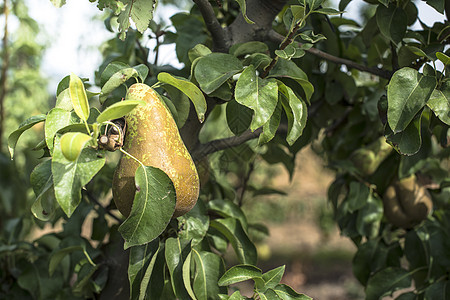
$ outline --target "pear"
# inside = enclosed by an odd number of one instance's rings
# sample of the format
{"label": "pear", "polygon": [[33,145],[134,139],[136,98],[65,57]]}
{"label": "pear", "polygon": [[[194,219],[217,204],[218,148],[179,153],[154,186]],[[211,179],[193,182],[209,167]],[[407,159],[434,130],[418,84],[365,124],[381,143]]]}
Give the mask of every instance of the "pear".
{"label": "pear", "polygon": [[433,206],[431,195],[426,188],[418,184],[415,174],[408,177],[398,180],[388,187],[386,190],[383,198],[384,210],[386,217],[391,224],[406,229],[411,228],[425,219],[432,210]]}
{"label": "pear", "polygon": [[[199,193],[199,177],[194,163],[180,136],[177,126],[170,112],[157,93],[150,87],[145,84],[138,83],[131,86],[128,91],[125,100],[143,100],[147,104],[139,106],[125,117],[126,129],[123,149],[145,165],[158,168],[165,172],[172,181],[176,192],[176,205],[173,217],[178,217],[188,212],[196,203]],[[134,159],[127,155],[122,155],[113,177],[113,197],[117,207],[124,216],[129,216],[136,191],[134,176],[139,164]]]}

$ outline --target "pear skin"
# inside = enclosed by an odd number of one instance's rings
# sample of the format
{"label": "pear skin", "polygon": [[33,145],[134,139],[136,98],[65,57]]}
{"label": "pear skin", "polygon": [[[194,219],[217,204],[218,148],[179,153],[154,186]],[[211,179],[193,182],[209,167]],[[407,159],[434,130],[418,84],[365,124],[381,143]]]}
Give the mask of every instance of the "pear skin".
{"label": "pear skin", "polygon": [[[137,83],[130,87],[126,96],[126,100],[142,100],[147,103],[137,107],[125,117],[126,125],[126,131],[123,149],[145,165],[158,168],[165,172],[173,182],[177,196],[175,211],[173,217],[178,217],[188,212],[196,203],[199,193],[199,177],[194,163],[180,136],[177,126],[171,114],[157,93],[150,87],[145,84]],[[124,216],[129,216],[137,187],[134,178],[139,163],[127,155],[123,155],[115,171],[113,179],[113,197],[117,207]]]}

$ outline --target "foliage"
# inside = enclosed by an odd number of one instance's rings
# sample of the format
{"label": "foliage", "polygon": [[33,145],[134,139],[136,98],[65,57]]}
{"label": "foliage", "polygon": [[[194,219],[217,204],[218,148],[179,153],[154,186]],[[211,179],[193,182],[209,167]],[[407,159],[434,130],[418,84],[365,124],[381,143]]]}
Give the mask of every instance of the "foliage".
{"label": "foliage", "polygon": [[[283,164],[292,176],[295,155],[311,142],[337,176],[328,190],[340,231],[354,242],[358,249],[353,261],[354,275],[365,287],[366,299],[377,299],[413,285],[413,290],[402,294],[401,299],[436,299],[448,294],[450,263],[449,224],[449,134],[450,100],[448,40],[450,36],[449,23],[436,23],[431,27],[420,22],[420,28],[410,26],[418,20],[417,6],[411,1],[369,1],[374,8],[372,15],[361,23],[340,17],[341,11],[326,7],[323,0],[278,1],[256,0],[219,2],[213,7],[209,1],[196,0],[190,12],[174,14],[171,19],[174,32],[151,21],[155,1],[116,1],[98,0],[98,9],[112,12],[105,25],[118,25],[118,38],[106,41],[103,60],[94,82],[102,89],[98,95],[86,89],[86,82],[72,74],[59,83],[55,106],[47,114],[31,117],[10,134],[8,144],[12,155],[20,135],[34,125],[44,123],[45,137],[40,144],[46,155],[33,171],[30,180],[37,198],[30,209],[38,220],[56,223],[60,218],[65,220],[63,232],[43,236],[33,243],[24,242],[20,235],[22,220],[12,218],[5,223],[1,251],[3,294],[10,298],[47,298],[108,296],[119,292],[121,298],[184,299],[246,299],[237,291],[231,294],[228,285],[246,280],[254,281],[254,299],[310,299],[281,283],[284,267],[264,272],[257,268],[257,252],[249,234],[250,229],[265,232],[259,224],[250,224],[240,207],[256,159]],[[192,211],[175,219],[154,217],[155,210],[142,211],[143,218],[119,218],[107,196],[118,155],[106,151],[102,138],[111,139],[120,146],[126,133],[119,119],[134,109],[139,109],[139,102],[123,98],[129,85],[136,81],[144,82],[158,90],[172,114],[203,178],[200,199]],[[136,180],[142,188],[135,196],[135,210],[147,202],[168,211],[173,208],[173,200],[161,204],[159,192],[171,184],[161,170],[143,166],[137,170]],[[148,59],[148,51],[140,42],[148,27],[159,43],[174,43],[182,69],[151,64]],[[399,212],[407,215],[418,207],[427,207],[424,218],[405,223],[392,222],[389,216]],[[84,220],[94,210],[95,214],[90,238],[79,236]],[[229,245],[233,248],[239,265],[229,267],[223,259]],[[121,266],[117,261],[124,258],[128,263],[129,290],[118,270]],[[409,177],[413,185],[400,192],[397,183]],[[428,3],[441,14],[446,8],[442,0]],[[344,10],[352,1],[342,0],[338,10]],[[237,183],[228,180],[229,173],[238,177]],[[395,205],[385,199],[395,199],[404,205]],[[65,1],[51,1],[56,5],[63,5]],[[97,96],[103,112],[97,110]],[[138,29],[129,28],[131,19]],[[120,134],[111,135],[111,127]],[[406,207],[407,199],[415,202]],[[394,196],[385,196],[394,189]]]}

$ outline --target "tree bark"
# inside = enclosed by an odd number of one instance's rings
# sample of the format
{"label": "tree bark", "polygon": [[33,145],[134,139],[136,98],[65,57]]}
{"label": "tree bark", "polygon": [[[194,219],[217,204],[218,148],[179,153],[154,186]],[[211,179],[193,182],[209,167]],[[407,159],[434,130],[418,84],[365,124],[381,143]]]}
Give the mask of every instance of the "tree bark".
{"label": "tree bark", "polygon": [[254,24],[248,24],[241,13],[228,28],[229,36],[231,40],[230,44],[232,45],[238,43],[253,41],[260,41],[267,40],[267,34],[272,28],[272,23],[277,14],[278,14],[287,2],[287,0],[246,0],[247,7],[247,15],[250,20],[254,22]]}

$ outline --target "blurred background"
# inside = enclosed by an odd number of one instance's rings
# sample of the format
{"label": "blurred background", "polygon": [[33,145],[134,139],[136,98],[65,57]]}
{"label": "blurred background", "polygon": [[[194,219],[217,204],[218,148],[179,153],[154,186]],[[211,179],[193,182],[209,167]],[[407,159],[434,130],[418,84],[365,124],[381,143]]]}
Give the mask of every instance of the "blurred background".
{"label": "blurred background", "polygon": [[[105,41],[114,37],[115,33],[108,31],[103,24],[106,15],[99,14],[96,4],[88,1],[70,0],[61,8],[55,8],[49,0],[18,0],[7,21],[9,60],[1,58],[2,68],[8,63],[8,93],[4,95],[3,106],[0,163],[0,229],[10,226],[10,220],[24,215],[21,234],[31,241],[44,231],[34,229],[44,226],[31,216],[30,207],[35,197],[29,183],[29,175],[42,153],[30,150],[43,138],[42,126],[37,125],[22,135],[16,149],[15,160],[11,161],[7,146],[7,138],[28,116],[42,114],[54,106],[57,84],[64,77],[72,72],[94,84],[94,74],[103,60],[102,51]],[[327,204],[327,189],[333,178],[320,159],[309,146],[300,152],[292,178],[282,165],[271,165],[262,161],[255,164],[255,172],[249,179],[249,186],[268,186],[281,192],[275,195],[258,195],[243,199],[243,207],[251,223],[263,222],[271,229],[270,236],[258,239],[259,264],[264,271],[286,263],[286,273],[283,281],[297,290],[317,299],[359,299],[363,297],[362,287],[352,275],[351,262],[355,248],[349,239],[340,236],[333,218],[332,208]],[[169,3],[156,8],[155,20],[170,25],[169,17],[177,12],[189,10],[192,1],[165,1]],[[421,5],[421,1],[417,1],[420,19],[429,26],[444,17],[428,6]],[[174,45],[161,45],[159,64],[178,66]],[[362,21],[370,12],[362,1],[352,1],[346,13],[353,17],[357,14]],[[149,38],[143,46],[151,49],[155,47],[155,41]],[[5,17],[3,13],[0,17],[0,32],[4,33]],[[331,5],[337,8],[337,1],[332,1]],[[150,51],[149,60],[155,55]]]}

